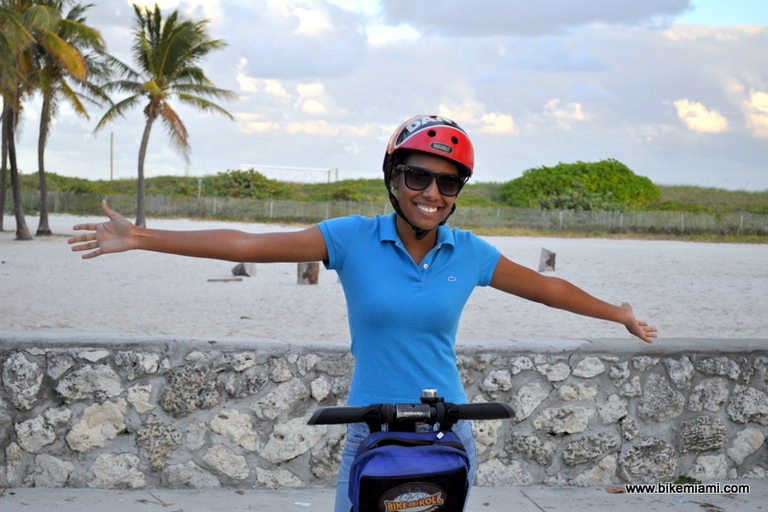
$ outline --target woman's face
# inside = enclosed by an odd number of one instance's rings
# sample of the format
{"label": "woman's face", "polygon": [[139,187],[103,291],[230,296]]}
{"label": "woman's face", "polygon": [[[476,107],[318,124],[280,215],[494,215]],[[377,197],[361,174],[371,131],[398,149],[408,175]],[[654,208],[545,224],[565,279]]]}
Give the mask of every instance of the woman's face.
{"label": "woman's face", "polygon": [[[428,230],[435,227],[450,213],[456,198],[441,194],[436,180],[432,180],[430,184],[423,190],[412,190],[406,185],[404,172],[395,171],[393,175],[392,184],[395,188],[393,192],[403,213],[411,223],[422,229]],[[459,175],[458,168],[448,160],[425,153],[414,153],[409,155],[405,163],[408,166],[422,168],[437,174],[448,174]]]}

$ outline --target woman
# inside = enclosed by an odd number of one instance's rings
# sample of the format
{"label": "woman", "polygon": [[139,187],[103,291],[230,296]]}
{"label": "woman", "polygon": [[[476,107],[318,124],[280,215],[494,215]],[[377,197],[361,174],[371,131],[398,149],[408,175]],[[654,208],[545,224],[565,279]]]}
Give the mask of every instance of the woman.
{"label": "woman", "polygon": [[[394,132],[388,144],[383,164],[384,178],[395,213],[373,219],[355,216],[329,220],[299,232],[252,234],[231,230],[183,232],[137,228],[102,202],[103,210],[110,220],[106,223],[77,225],[73,229],[92,231],[69,239],[74,251],[91,251],[82,256],[89,259],[103,254],[138,249],[239,262],[300,262],[323,261],[327,268],[336,269],[345,292],[355,365],[348,401],[349,405],[416,401],[424,388],[436,388],[447,401],[460,404],[467,401],[456,365],[454,346],[461,310],[475,286],[487,286],[559,309],[623,324],[630,333],[651,344],[657,330],[636,319],[628,303],[617,306],[601,301],[562,279],[546,276],[516,264],[501,255],[497,249],[469,232],[444,225],[455,208],[456,197],[473,172],[474,150],[466,133],[455,122],[441,117],[421,115],[407,120]],[[347,512],[351,505],[347,496],[349,468],[357,446],[368,433],[365,424],[350,425],[338,480],[336,510]],[[461,422],[453,427],[464,443],[471,458],[471,483],[476,469],[474,443],[470,422]]]}

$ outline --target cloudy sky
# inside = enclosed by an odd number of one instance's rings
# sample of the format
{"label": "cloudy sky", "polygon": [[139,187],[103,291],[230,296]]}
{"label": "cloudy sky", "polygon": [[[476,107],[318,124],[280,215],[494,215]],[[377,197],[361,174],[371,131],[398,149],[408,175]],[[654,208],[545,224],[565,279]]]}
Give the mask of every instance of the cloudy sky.
{"label": "cloudy sky", "polygon": [[[147,175],[208,175],[245,165],[284,167],[337,168],[339,178],[378,177],[386,139],[400,122],[416,113],[435,113],[454,118],[470,135],[476,146],[475,181],[509,181],[530,168],[566,162],[616,159],[659,184],[684,184],[733,189],[768,190],[768,1],[756,0],[368,0],[158,0],[165,13],[175,9],[195,19],[208,18],[210,33],[229,44],[202,65],[216,86],[235,91],[239,99],[223,105],[235,120],[178,108],[191,136],[191,162],[187,165],[171,148],[160,124],[154,127],[146,163]],[[93,106],[90,120],[80,119],[64,106],[48,142],[46,168],[63,175],[105,180],[110,177],[110,136],[114,134],[114,177],[134,177],[143,122],[141,108],[94,136],[92,130],[105,110]],[[88,22],[104,34],[109,52],[132,65],[130,53],[133,9],[126,0],[101,0],[88,11]],[[37,101],[28,102],[19,148],[22,172],[36,172]],[[318,173],[279,171],[265,167],[265,175],[317,180]]]}

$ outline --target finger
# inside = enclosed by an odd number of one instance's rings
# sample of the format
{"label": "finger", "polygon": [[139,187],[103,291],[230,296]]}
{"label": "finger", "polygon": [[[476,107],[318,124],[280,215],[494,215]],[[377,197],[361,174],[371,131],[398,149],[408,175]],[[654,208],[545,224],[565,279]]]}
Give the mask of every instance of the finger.
{"label": "finger", "polygon": [[103,199],[101,203],[102,209],[105,214],[109,217],[110,220],[114,220],[122,217],[121,215],[109,207],[107,203],[106,199]]}
{"label": "finger", "polygon": [[102,254],[101,250],[99,248],[98,250],[88,253],[84,254],[82,257],[82,259],[89,259],[94,258]]}
{"label": "finger", "polygon": [[88,233],[90,234],[77,235],[79,236],[72,237],[68,239],[68,243],[70,244],[82,242],[95,240],[96,235],[94,234],[96,233]]}
{"label": "finger", "polygon": [[73,230],[88,230],[93,231],[97,229],[98,224],[92,223],[88,223],[90,224],[80,224],[73,226]]}
{"label": "finger", "polygon": [[96,249],[100,249],[98,243],[94,241],[95,242],[86,243],[79,245],[73,246],[72,249],[73,252],[78,252]]}

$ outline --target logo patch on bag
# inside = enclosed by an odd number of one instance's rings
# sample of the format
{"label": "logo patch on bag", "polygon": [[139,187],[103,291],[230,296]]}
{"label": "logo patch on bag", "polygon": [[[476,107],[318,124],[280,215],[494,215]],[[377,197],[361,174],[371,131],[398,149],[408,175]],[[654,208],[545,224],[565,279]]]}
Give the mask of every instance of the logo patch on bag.
{"label": "logo patch on bag", "polygon": [[447,498],[445,491],[439,487],[435,485],[423,482],[415,482],[399,486],[389,491],[382,495],[379,504],[379,511],[384,512],[404,511],[407,512],[430,512],[439,510],[445,502]]}

